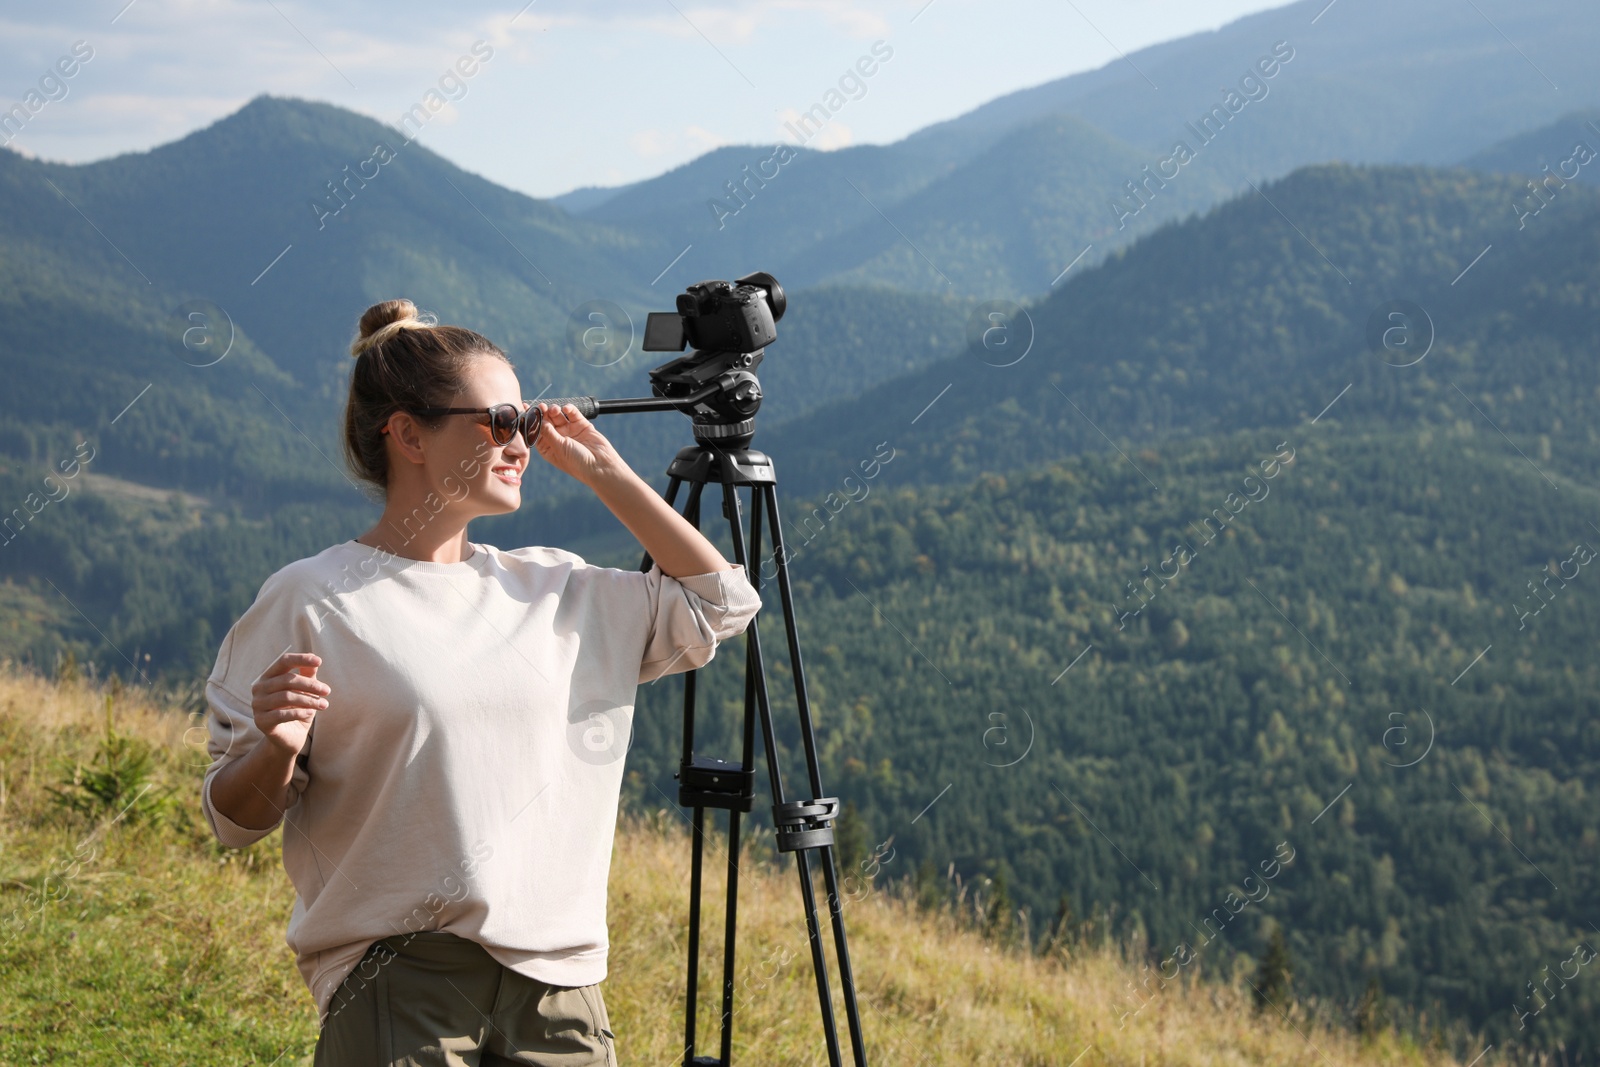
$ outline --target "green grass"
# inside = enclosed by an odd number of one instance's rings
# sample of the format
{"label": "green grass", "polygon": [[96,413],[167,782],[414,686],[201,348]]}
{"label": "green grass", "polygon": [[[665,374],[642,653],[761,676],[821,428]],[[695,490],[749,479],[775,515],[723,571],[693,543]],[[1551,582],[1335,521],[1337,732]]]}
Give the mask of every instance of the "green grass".
{"label": "green grass", "polygon": [[[283,937],[295,896],[279,861],[279,833],[237,852],[214,844],[198,808],[198,786],[207,763],[199,717],[135,693],[80,680],[60,684],[6,667],[0,671],[0,1063],[308,1064],[316,1042],[316,1014]],[[1286,1018],[1254,1012],[1245,983],[1212,976],[1175,983],[1119,1028],[1135,969],[1120,946],[1071,945],[1043,954],[986,940],[950,909],[923,911],[899,890],[862,882],[846,910],[870,1063],[939,1065],[1154,1064],[1429,1064],[1451,1062],[1390,1031],[1364,1041],[1296,1005]],[[681,1044],[689,836],[679,813],[665,810],[622,820],[610,886],[611,974],[603,986],[623,1063],[653,1066],[676,1062]],[[740,860],[740,987],[733,1059],[748,1064],[825,1064],[794,871],[754,843]],[[708,868],[702,971],[714,988],[720,971],[720,858],[711,850]],[[121,748],[149,746],[148,780],[136,768],[112,775],[103,760],[108,695]],[[716,1050],[710,989],[702,991],[701,1053]],[[74,766],[103,771],[96,791],[70,787]],[[76,808],[59,800],[61,790],[80,798]]]}

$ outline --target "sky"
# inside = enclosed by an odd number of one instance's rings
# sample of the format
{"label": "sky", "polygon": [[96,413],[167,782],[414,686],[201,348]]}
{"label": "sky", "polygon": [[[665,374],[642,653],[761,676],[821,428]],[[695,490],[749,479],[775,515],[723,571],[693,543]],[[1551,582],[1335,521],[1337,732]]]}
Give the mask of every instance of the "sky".
{"label": "sky", "polygon": [[603,3],[551,0],[442,3],[400,0],[382,5],[300,0],[12,0],[0,12],[0,110],[38,93],[45,101],[9,146],[38,158],[80,163],[165,144],[221,119],[261,93],[326,101],[394,125],[414,105],[445,101],[418,139],[459,166],[534,197],[547,197],[587,185],[614,186],[662,174],[720,145],[796,142],[783,124],[813,106],[866,56],[873,73],[851,84],[848,102],[809,147],[891,142],[1007,93],[1115,62],[1144,46],[1214,29],[1283,0],[838,0],[619,0]]}

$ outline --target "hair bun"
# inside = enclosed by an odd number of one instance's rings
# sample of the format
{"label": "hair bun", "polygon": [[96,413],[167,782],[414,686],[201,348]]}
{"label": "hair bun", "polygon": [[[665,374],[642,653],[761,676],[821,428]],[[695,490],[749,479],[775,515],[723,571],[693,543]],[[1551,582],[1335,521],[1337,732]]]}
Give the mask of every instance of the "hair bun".
{"label": "hair bun", "polygon": [[432,316],[420,316],[414,303],[410,299],[400,298],[383,301],[368,308],[359,319],[358,338],[350,346],[350,353],[354,358],[379,345],[405,328],[427,328],[433,326]]}

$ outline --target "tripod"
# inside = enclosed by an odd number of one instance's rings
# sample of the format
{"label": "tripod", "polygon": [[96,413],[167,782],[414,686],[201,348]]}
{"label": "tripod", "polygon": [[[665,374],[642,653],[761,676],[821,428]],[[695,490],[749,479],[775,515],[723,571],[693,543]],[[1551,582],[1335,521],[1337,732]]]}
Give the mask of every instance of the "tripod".
{"label": "tripod", "polygon": [[[778,851],[794,852],[830,1067],[841,1067],[841,1053],[811,872],[813,850],[823,872],[855,1067],[867,1066],[833,853],[838,798],[823,796],[771,459],[750,447],[763,394],[756,374],[787,302],[774,276],[760,271],[738,279],[737,287],[718,281],[697,283],[677,298],[678,314],[650,313],[642,347],[646,351],[682,351],[692,341],[695,351],[651,369],[652,397],[605,400],[589,397],[558,398],[549,403],[574,405],[591,420],[603,413],[675,410],[691,416],[696,445],[680,450],[668,468],[670,482],[663,498],[673,507],[682,484],[690,486],[683,517],[699,530],[702,492],[711,481],[721,484],[723,511],[730,525],[734,555],[759,593],[761,547],[764,512],[769,515],[779,590],[795,687],[810,799],[788,800],[773,727],[758,622],[753,618],[746,628],[745,703],[739,762],[695,754],[696,670],[685,671],[682,754],[678,771],[679,803],[693,810],[684,1067],[731,1067],[740,818],[754,804],[754,732],[759,717],[773,803],[773,824]],[[720,1056],[695,1055],[703,860],[707,808],[729,812]],[[738,488],[751,488],[751,534],[747,553]],[[653,564],[647,551],[639,569],[647,572]]]}
{"label": "tripod", "polygon": [[[746,683],[741,756],[737,763],[695,753],[696,671],[685,673],[682,756],[679,773],[679,804],[693,809],[693,826],[685,1032],[685,1067],[730,1067],[735,985],[735,954],[740,814],[752,810],[754,795],[754,728],[759,714],[773,804],[773,821],[778,851],[795,854],[830,1067],[841,1067],[841,1055],[812,880],[810,852],[815,850],[824,876],[854,1064],[867,1067],[833,853],[833,822],[840,806],[837,797],[824,797],[798,639],[772,465],[766,454],[746,448],[724,449],[703,443],[682,449],[669,466],[670,483],[663,497],[673,506],[681,485],[690,484],[684,517],[698,529],[703,488],[714,480],[722,485],[723,512],[729,522],[736,564],[742,564],[759,592],[759,565],[752,570],[751,559],[761,559],[763,507],[770,517],[778,584],[795,685],[811,800],[787,800],[775,739],[757,620],[753,618],[746,631]],[[695,1056],[705,811],[710,807],[728,811],[727,885],[724,942],[720,1056]],[[750,551],[746,551],[738,490],[741,485],[751,487]],[[640,570],[649,570],[652,561],[646,552]]]}

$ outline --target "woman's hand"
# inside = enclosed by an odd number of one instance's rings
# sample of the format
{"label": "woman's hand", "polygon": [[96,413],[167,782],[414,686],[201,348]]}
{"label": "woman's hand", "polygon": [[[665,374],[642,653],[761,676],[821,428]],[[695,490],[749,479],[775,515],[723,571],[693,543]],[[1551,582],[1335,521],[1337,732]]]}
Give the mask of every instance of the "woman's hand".
{"label": "woman's hand", "polygon": [[595,426],[572,405],[558,406],[541,402],[537,405],[543,417],[543,427],[536,440],[535,447],[541,457],[558,469],[587,485],[592,485],[595,479],[628,469],[627,464]]}
{"label": "woman's hand", "polygon": [[327,707],[331,687],[314,676],[322,658],[312,653],[284,653],[252,686],[252,710],[256,726],[268,741],[297,756],[304,749],[316,712]]}
{"label": "woman's hand", "polygon": [[638,539],[667,576],[697,575],[730,569],[730,565],[713,543],[639,477],[610,444],[574,406],[567,404],[563,410],[553,405],[539,404],[546,422],[537,439],[537,450],[548,462],[585,483]]}

